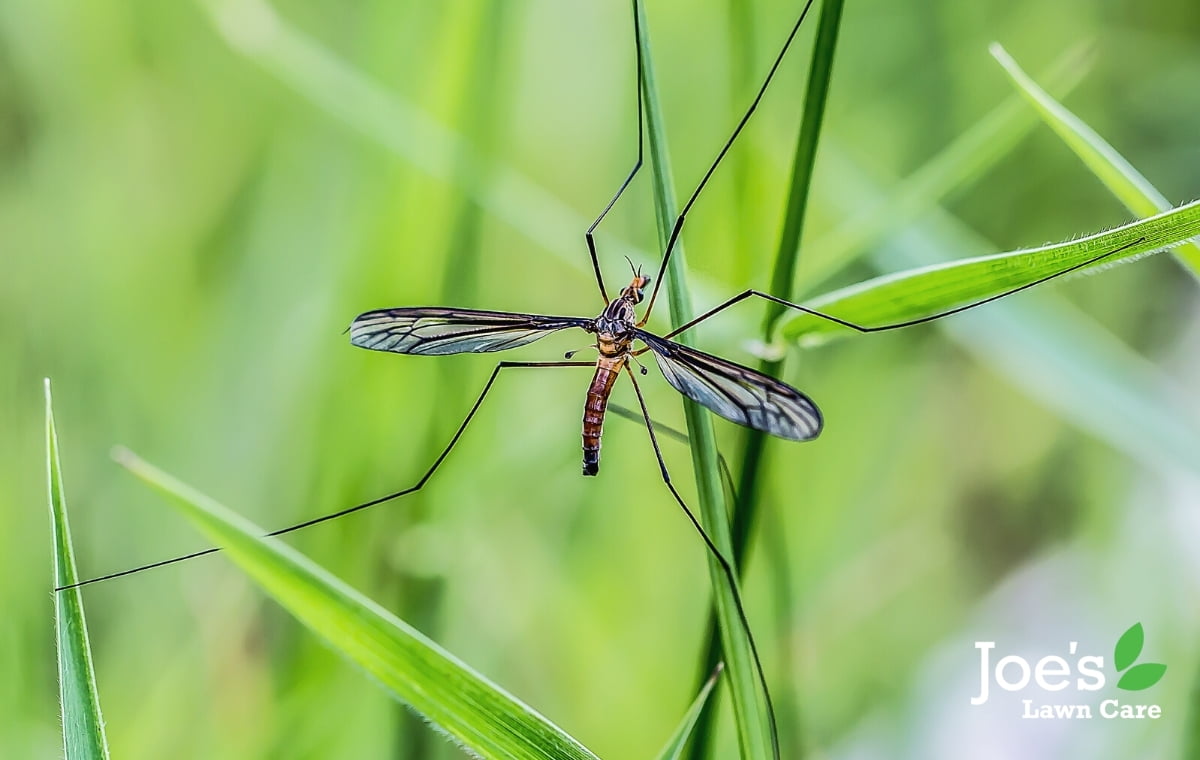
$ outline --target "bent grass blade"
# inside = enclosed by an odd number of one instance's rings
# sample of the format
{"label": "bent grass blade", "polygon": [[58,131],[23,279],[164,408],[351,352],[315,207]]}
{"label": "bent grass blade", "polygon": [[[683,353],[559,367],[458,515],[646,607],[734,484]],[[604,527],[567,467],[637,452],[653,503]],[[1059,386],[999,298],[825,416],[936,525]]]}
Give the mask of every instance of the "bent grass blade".
{"label": "bent grass blade", "polygon": [[[790,184],[785,205],[785,215],[772,268],[769,293],[792,301],[810,194],[831,80],[843,7],[843,0],[823,0],[807,76],[803,113],[793,156]],[[745,569],[751,532],[758,521],[767,435],[761,431],[750,429],[742,441],[738,486],[731,521],[732,542],[740,574]],[[780,697],[784,712],[794,717],[789,723],[790,740],[802,757],[804,752],[803,717],[791,693]],[[769,301],[761,328],[763,344],[770,341],[772,327],[787,309],[781,305]],[[711,710],[705,710],[701,732],[706,741],[697,741],[690,757],[700,758],[715,726]],[[780,537],[774,534],[767,548],[772,569],[786,568]],[[706,664],[715,662],[719,656],[716,620],[709,622],[709,642],[704,656]],[[764,358],[758,364],[758,370],[773,377],[781,377],[784,361],[782,357]],[[779,619],[793,619],[792,599],[786,595],[776,595],[784,604],[776,612]],[[787,588],[787,578],[782,574],[771,578],[775,589]],[[781,651],[786,671],[790,651],[784,646]]]}
{"label": "bent grass blade", "polygon": [[[1095,258],[1107,251],[1123,250],[1096,264],[1080,270],[1080,275],[1138,259],[1142,256],[1182,245],[1200,233],[1200,200],[1106,231],[1062,243],[933,265],[875,278],[808,301],[804,305],[865,326],[898,322],[925,316],[1027,284]],[[777,337],[807,346],[855,333],[850,329],[807,314],[785,317],[777,326]]]}
{"label": "bent grass blade", "polygon": [[280,540],[262,536],[265,531],[220,504],[121,448],[114,454],[120,464],[158,491],[284,608],[338,652],[461,747],[478,757],[500,760],[597,760],[596,756],[560,728],[408,625]]}
{"label": "bent grass blade", "polygon": [[[993,43],[988,50],[1010,77],[1020,93],[1036,110],[1041,117],[1063,140],[1106,187],[1128,208],[1135,214],[1146,216],[1169,210],[1173,205],[1136,168],[1094,130],[1050,95],[1025,73],[1001,45]],[[1193,241],[1174,249],[1173,253],[1193,276],[1200,280],[1200,245]]]}

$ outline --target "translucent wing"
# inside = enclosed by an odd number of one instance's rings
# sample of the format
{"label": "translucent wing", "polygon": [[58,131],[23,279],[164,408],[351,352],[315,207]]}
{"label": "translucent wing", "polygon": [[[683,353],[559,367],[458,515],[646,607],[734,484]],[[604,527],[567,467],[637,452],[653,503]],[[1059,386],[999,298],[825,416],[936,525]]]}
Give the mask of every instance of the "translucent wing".
{"label": "translucent wing", "polygon": [[679,392],[729,420],[789,440],[804,441],[817,437],[822,429],[822,416],[814,402],[794,388],[776,379],[751,369],[642,331],[637,331],[637,337],[651,349],[665,378]]}
{"label": "translucent wing", "polygon": [[361,314],[352,321],[349,330],[352,344],[366,349],[418,355],[441,355],[471,352],[489,352],[505,350],[528,344],[552,332],[570,327],[589,328],[592,320],[575,317],[560,317],[490,311],[430,307],[374,310]]}

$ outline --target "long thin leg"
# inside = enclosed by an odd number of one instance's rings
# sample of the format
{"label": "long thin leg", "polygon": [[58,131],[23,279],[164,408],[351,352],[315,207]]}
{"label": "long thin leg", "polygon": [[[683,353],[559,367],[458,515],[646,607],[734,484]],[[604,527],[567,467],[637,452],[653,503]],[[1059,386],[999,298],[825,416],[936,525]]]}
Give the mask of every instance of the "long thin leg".
{"label": "long thin leg", "polygon": [[612,198],[585,233],[585,238],[601,294],[606,304],[610,300],[603,279],[598,259],[593,233],[632,181],[643,164],[643,105],[640,93],[642,74],[642,52],[640,42],[640,29],[637,8],[638,0],[634,0],[634,38],[636,53],[636,66],[635,97],[637,104],[637,155],[634,165]]}
{"label": "long thin leg", "polygon": [[716,558],[729,584],[738,615],[748,640],[768,712],[774,758],[779,759],[780,751],[775,712],[760,657],[744,608],[735,571],[732,564],[719,550],[694,514],[686,504],[672,482],[658,443],[654,425],[634,373],[625,365],[635,391],[665,485],[703,540],[711,554]]}
{"label": "long thin leg", "polygon": [[812,5],[813,0],[807,0],[800,15],[795,23],[752,102],[723,146],[712,164],[705,173],[675,221],[667,241],[653,290],[639,326],[646,324],[653,308],[674,246],[680,235],[688,213],[718,166],[725,156],[759,104]]}
{"label": "long thin leg", "polygon": [[661,337],[671,338],[704,321],[722,311],[749,297],[758,297],[829,321],[863,333],[872,333],[908,327],[929,322],[966,311],[1014,294],[1077,270],[1097,263],[1104,259],[1141,243],[1145,238],[1141,238],[1114,250],[1106,252],[1088,260],[1030,282],[974,302],[930,315],[897,323],[875,326],[863,326],[841,318],[818,311],[754,289],[746,290]]}
{"label": "long thin leg", "polygon": [[[425,473],[413,486],[339,511],[269,532],[266,536],[277,536],[293,532],[310,526],[329,521],[414,493],[424,487],[460,439],[502,370],[514,368],[593,367],[593,362],[516,362],[502,361],[495,367],[476,400],[448,443]],[[219,552],[219,548],[210,548],[188,554],[56,588],[55,591],[61,591],[109,580]]]}

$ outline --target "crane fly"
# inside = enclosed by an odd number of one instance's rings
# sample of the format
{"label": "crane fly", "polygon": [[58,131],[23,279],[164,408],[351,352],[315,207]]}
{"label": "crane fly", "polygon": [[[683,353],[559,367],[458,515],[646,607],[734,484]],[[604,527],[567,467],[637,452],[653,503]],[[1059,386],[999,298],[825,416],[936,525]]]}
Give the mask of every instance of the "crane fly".
{"label": "crane fly", "polygon": [[[599,470],[601,434],[610,394],[623,371],[631,381],[665,485],[722,569],[750,648],[769,719],[774,758],[780,757],[776,720],[767,682],[741,599],[734,564],[719,550],[674,486],[657,441],[656,429],[687,440],[682,434],[653,422],[630,364],[649,351],[666,380],[678,392],[728,420],[791,441],[810,441],[820,434],[824,421],[817,405],[802,392],[773,377],[672,340],[677,335],[749,298],[767,300],[862,333],[882,332],[926,323],[980,306],[1088,266],[1141,243],[1142,239],[989,297],[931,315],[892,324],[866,326],[753,289],[745,290],[660,337],[645,330],[671,257],[689,211],[757,108],[814,2],[806,2],[751,103],[673,222],[655,278],[635,270],[631,283],[610,299],[601,271],[594,233],[643,166],[644,113],[641,92],[644,71],[640,29],[640,0],[633,0],[633,29],[636,42],[637,108],[637,155],[632,169],[584,235],[597,285],[606,307],[594,318],[441,307],[409,307],[378,309],[358,315],[348,329],[352,345],[377,351],[426,356],[496,352],[521,347],[563,330],[580,329],[594,336],[598,356],[594,362],[570,361],[571,351],[563,361],[499,361],[449,441],[414,485],[354,506],[273,531],[267,535],[283,535],[412,494],[423,488],[456,446],[502,371],[517,368],[593,367],[595,372],[587,391],[582,426],[584,476],[595,476]],[[218,552],[212,548],[58,587],[59,592]],[[636,309],[645,299],[647,307],[639,319]],[[654,283],[648,301],[644,290]]]}
{"label": "crane fly", "polygon": [[[823,425],[819,408],[800,391],[770,376],[645,331],[634,313],[651,279],[636,272],[631,283],[595,319],[434,307],[380,309],[360,314],[348,328],[352,345],[373,350],[418,355],[442,355],[469,352],[494,352],[522,346],[564,329],[581,329],[596,336],[597,357],[593,379],[587,391],[583,420],[583,474],[591,477],[598,473],[602,426],[609,397],[619,375],[637,355],[650,350],[667,381],[679,392],[733,422],[793,441],[806,441],[817,437]],[[634,341],[644,343],[644,348],[634,351]]]}

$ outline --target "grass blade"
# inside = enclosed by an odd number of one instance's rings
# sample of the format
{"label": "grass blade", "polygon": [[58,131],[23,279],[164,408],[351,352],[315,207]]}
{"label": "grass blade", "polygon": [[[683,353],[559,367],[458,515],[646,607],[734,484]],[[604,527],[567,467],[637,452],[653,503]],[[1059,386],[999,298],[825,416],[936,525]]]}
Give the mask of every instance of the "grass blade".
{"label": "grass blade", "polygon": [[[843,5],[842,0],[825,0],[822,5],[811,63],[805,99],[805,106],[795,151],[784,223],[774,263],[769,293],[788,299],[793,286],[808,199],[815,163],[817,146],[823,121]],[[786,308],[781,305],[769,303],[763,325],[764,337],[768,339],[771,326]]]}
{"label": "grass blade", "polygon": [[1193,758],[1200,757],[1200,669],[1198,669],[1191,682],[1188,704],[1188,712],[1187,725],[1184,731],[1184,751],[1180,758]]}
{"label": "grass blade", "polygon": [[118,461],[138,477],[170,498],[171,503],[290,613],[389,692],[470,753],[480,757],[501,760],[596,760],[594,755],[553,723],[460,661],[402,621],[281,541],[263,536],[264,530],[123,449],[117,452]]}
{"label": "grass blade", "polygon": [[718,664],[702,686],[697,696],[683,718],[676,731],[658,756],[658,760],[679,760],[695,727],[700,716],[708,703],[708,699],[723,669],[723,665]]}
{"label": "grass blade", "polygon": [[[1100,255],[1129,245],[1125,250],[1079,272],[1092,272],[1182,244],[1200,233],[1200,200],[1108,231],[1057,244],[928,266],[876,278],[813,299],[805,305],[864,326],[891,324],[924,317],[1025,284],[1088,261]],[[854,333],[851,329],[808,314],[800,313],[782,320],[778,334],[782,339],[810,345]]]}
{"label": "grass blade", "polygon": [[[1001,45],[994,43],[989,48],[992,55],[1002,66],[1024,96],[1035,108],[1048,125],[1054,130],[1108,189],[1134,213],[1140,216],[1147,216],[1168,210],[1173,206],[1143,175],[1095,131],[1036,84],[1018,65]],[[1200,280],[1200,245],[1190,242],[1175,249],[1173,253],[1193,276]]]}
{"label": "grass blade", "polygon": [[[841,0],[826,0],[822,6],[810,70],[803,117],[798,137],[783,227],[774,263],[769,293],[785,299],[791,299],[811,180],[815,164],[817,144],[822,124],[843,4]],[[767,436],[759,430],[749,430],[743,447],[738,508],[733,515],[733,533],[734,547],[740,557],[744,553],[757,502],[761,457]],[[770,340],[772,327],[787,309],[783,306],[769,301],[766,308],[762,329],[764,342]],[[762,360],[758,369],[769,375],[777,375],[783,366],[783,358]]]}
{"label": "grass blade", "polygon": [[[109,757],[80,590],[72,589],[54,594],[59,673],[60,699],[65,756],[69,760],[92,760]],[[50,379],[46,378],[45,384],[47,460],[49,501],[55,564],[54,580],[56,588],[75,583],[78,579],[68,523],[57,436],[53,414]]]}
{"label": "grass blade", "polygon": [[[843,0],[825,0],[821,8],[806,90],[804,110],[794,154],[790,186],[785,208],[785,218],[774,262],[769,292],[782,298],[791,299],[818,143],[824,116],[843,7]],[[742,448],[738,493],[731,519],[732,544],[739,572],[745,567],[749,540],[758,513],[759,489],[767,437],[765,433],[752,429],[747,431]],[[703,709],[702,723],[692,757],[703,757],[715,723],[712,719],[713,709]],[[711,669],[720,657],[719,638],[715,619],[709,621],[709,642],[704,662],[705,670]],[[762,329],[764,342],[770,340],[772,326],[786,308],[770,302],[766,309]],[[784,363],[781,358],[761,360],[758,369],[768,375],[778,376]],[[790,709],[784,712],[795,718],[787,724],[797,735],[800,731],[798,710]],[[791,619],[790,608],[786,606],[776,613],[783,619]],[[803,742],[793,736],[793,745],[802,747]]]}
{"label": "grass blade", "polygon": [[[734,579],[726,575],[720,561],[710,554],[708,558],[716,611],[720,625],[742,758],[765,758],[773,756],[774,734],[767,695],[760,690],[749,631],[743,628],[738,609],[739,594]],[[712,419],[703,407],[685,398],[683,402],[695,473],[701,518],[716,548],[733,563],[726,499],[720,476]],[[634,2],[639,31],[638,43],[643,57],[642,95],[645,103],[647,136],[652,161],[654,194],[660,241],[664,248],[678,206],[671,177],[662,113],[659,104],[647,24],[641,3]],[[686,278],[686,260],[681,240],[676,245],[666,276],[671,315],[674,325],[680,325],[694,314]],[[679,336],[685,343],[687,335]]]}

